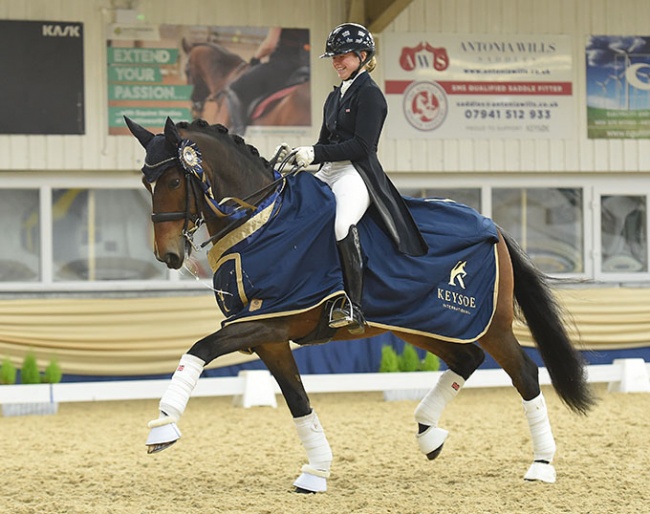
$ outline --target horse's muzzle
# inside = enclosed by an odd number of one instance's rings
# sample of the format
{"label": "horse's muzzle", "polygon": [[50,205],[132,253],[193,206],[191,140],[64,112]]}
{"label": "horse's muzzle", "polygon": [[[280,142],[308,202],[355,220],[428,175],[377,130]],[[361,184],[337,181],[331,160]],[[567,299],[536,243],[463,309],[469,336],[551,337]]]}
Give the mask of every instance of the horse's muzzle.
{"label": "horse's muzzle", "polygon": [[158,260],[165,263],[169,269],[178,269],[182,266],[183,262],[183,257],[173,252],[168,252],[161,257],[157,255],[156,256]]}

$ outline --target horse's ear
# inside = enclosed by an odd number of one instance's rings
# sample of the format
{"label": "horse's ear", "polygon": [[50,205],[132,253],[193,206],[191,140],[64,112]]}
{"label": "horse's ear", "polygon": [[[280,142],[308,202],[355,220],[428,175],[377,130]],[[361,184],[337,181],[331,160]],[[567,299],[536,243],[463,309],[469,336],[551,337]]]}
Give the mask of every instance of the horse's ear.
{"label": "horse's ear", "polygon": [[182,139],[178,130],[175,124],[170,117],[167,117],[165,125],[164,134],[166,139],[173,147],[177,147]]}
{"label": "horse's ear", "polygon": [[125,116],[124,117],[126,124],[131,132],[138,140],[142,146],[147,149],[149,142],[156,136],[140,125],[136,123],[129,118]]}

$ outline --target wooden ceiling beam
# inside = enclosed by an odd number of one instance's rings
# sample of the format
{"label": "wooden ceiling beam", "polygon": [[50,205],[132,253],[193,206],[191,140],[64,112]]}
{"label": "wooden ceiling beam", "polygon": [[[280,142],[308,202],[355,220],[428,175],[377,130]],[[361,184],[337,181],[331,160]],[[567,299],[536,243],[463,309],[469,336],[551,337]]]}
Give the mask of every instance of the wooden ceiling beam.
{"label": "wooden ceiling beam", "polygon": [[362,24],[368,28],[372,33],[377,33],[381,32],[403,11],[411,4],[413,0],[349,0],[348,11],[348,17],[349,21]]}

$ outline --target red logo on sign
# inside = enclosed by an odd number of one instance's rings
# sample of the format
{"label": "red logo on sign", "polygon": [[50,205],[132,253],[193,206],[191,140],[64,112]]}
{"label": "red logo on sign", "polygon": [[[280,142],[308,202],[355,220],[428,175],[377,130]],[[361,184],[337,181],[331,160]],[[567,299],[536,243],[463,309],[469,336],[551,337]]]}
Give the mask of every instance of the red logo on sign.
{"label": "red logo on sign", "polygon": [[438,71],[443,71],[447,69],[449,65],[449,58],[445,47],[435,48],[427,42],[421,43],[414,47],[403,47],[399,61],[400,65],[405,71],[412,71],[416,68],[432,68]]}

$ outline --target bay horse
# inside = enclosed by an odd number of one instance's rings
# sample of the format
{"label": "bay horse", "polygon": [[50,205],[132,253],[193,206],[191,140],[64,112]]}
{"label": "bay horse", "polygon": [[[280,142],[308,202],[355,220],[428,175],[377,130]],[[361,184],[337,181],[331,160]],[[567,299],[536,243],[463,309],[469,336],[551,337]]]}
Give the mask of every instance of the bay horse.
{"label": "bay horse", "polygon": [[[342,295],[342,281],[333,238],[334,198],[329,188],[308,172],[294,169],[282,175],[239,136],[229,134],[225,127],[200,121],[175,123],[168,118],[163,134],[155,135],[127,118],[130,130],[146,150],[143,182],[152,196],[156,258],[172,269],[179,269],[193,244],[191,233],[197,225],[205,222],[213,244],[210,254],[217,302],[227,318],[220,329],[198,341],[183,355],[159,406],[159,417],[149,423],[150,431],[147,443],[149,453],[159,452],[177,441],[181,435],[177,424],[205,365],[225,354],[250,350],[259,356],[279,385],[309,460],[294,483],[297,492],[325,492],[333,457],[323,429],[304,388],[289,343],[367,338],[390,331],[405,341],[438,356],[449,366],[415,410],[418,449],[433,461],[440,453],[449,432],[437,426],[442,412],[489,353],[508,375],[521,398],[531,434],[534,460],[523,479],[552,483],[557,479],[552,461],[556,445],[538,379],[538,367],[519,344],[512,330],[516,302],[530,328],[559,398],[572,410],[585,415],[596,401],[586,381],[583,361],[566,333],[559,308],[546,280],[511,237],[498,228],[482,245],[487,247],[486,259],[492,256],[494,271],[495,280],[487,282],[485,301],[469,289],[478,276],[473,256],[452,261],[432,290],[435,301],[461,320],[479,303],[493,303],[479,331],[463,339],[428,333],[426,329],[400,328],[418,302],[407,292],[400,295],[385,294],[390,281],[379,283],[374,270],[386,261],[391,271],[397,271],[410,290],[427,281],[414,274],[421,267],[432,273],[428,262],[436,251],[446,252],[445,241],[456,247],[465,247],[464,218],[492,228],[492,221],[461,205],[468,217],[455,219],[433,240],[427,239],[431,251],[424,257],[408,257],[390,249],[392,242],[382,231],[368,232],[364,227],[373,225],[372,210],[359,223],[363,249],[371,248],[373,237],[380,240],[379,256],[368,253],[363,302],[368,328],[363,336],[332,329],[323,336],[322,324],[327,318],[327,303],[322,297],[332,291]],[[308,293],[287,306],[275,303],[287,289],[292,293],[304,285],[320,286],[320,282],[334,283],[332,289],[318,288],[319,296]],[[449,202],[412,201],[408,207],[444,209]],[[433,228],[449,222],[426,210],[426,216]],[[381,296],[386,305],[384,313],[374,299]],[[301,248],[313,252],[302,258]],[[257,252],[257,264],[248,252]]]}
{"label": "bay horse", "polygon": [[[191,97],[192,105],[192,117],[200,118],[212,124],[222,124],[230,127],[230,117],[228,99],[226,92],[228,85],[244,74],[250,69],[250,65],[237,54],[215,42],[209,42],[190,44],[184,38],[182,46],[188,58],[185,69],[188,84],[193,85]],[[247,121],[249,125],[264,126],[307,126],[311,124],[311,101],[310,82],[306,76],[288,77],[286,86],[278,91],[269,91],[268,95],[258,99],[250,106]]]}

